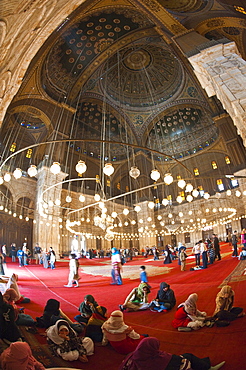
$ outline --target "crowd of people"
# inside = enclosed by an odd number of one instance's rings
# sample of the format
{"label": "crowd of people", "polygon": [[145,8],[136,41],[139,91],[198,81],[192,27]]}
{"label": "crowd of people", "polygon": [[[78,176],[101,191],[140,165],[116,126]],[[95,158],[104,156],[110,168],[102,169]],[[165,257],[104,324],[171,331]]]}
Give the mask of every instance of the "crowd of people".
{"label": "crowd of people", "polygon": [[[59,301],[50,298],[46,303],[42,316],[35,319],[25,314],[22,308],[18,307],[20,296],[17,284],[12,288],[7,289],[4,294],[0,294],[0,338],[10,346],[1,354],[0,361],[2,368],[8,370],[14,370],[9,364],[16,363],[20,357],[19,351],[23,350],[23,361],[27,364],[31,363],[30,369],[43,370],[43,365],[35,360],[27,343],[23,342],[18,326],[22,325],[27,326],[29,331],[35,333],[40,327],[46,329],[47,343],[53,354],[67,361],[76,361],[87,362],[89,356],[94,354],[94,343],[98,342],[105,346],[109,344],[118,352],[127,356],[120,368],[122,370],[135,370],[147,369],[148,362],[156,363],[157,369],[218,369],[223,366],[224,362],[212,367],[209,358],[201,359],[191,354],[173,355],[159,350],[160,342],[155,338],[149,337],[148,334],[138,333],[135,329],[124,322],[124,312],[143,310],[166,313],[176,307],[176,298],[173,290],[167,282],[161,282],[155,298],[150,302],[149,298],[151,290],[145,266],[140,266],[140,284],[131,290],[123,303],[119,305],[119,310],[113,311],[108,317],[106,307],[99,305],[92,295],[86,295],[78,308],[79,314],[75,315],[73,321],[61,310]],[[234,306],[235,294],[230,285],[224,285],[218,293],[215,300],[215,309],[212,316],[208,316],[206,312],[198,309],[197,305],[198,297],[196,293],[190,294],[184,302],[177,305],[173,320],[169,323],[179,331],[188,331],[197,330],[203,327],[226,326],[232,321],[245,315],[243,308]],[[208,264],[221,259],[219,241],[216,235],[211,239],[197,241],[191,252],[195,257],[196,267],[206,268]],[[177,249],[166,245],[163,251],[165,265],[177,258],[183,272],[186,267],[187,250],[183,244],[179,243]],[[113,247],[110,254],[112,265],[111,275],[113,284],[122,285],[121,270],[123,262],[121,253],[118,249]],[[70,257],[68,282],[67,287],[78,286],[79,279],[77,255],[72,253]],[[233,251],[231,256],[240,258],[237,245],[238,239],[235,230],[232,236],[231,240]],[[37,243],[34,250],[37,264],[44,264],[43,252]],[[22,249],[23,267],[28,263],[27,246],[23,245]],[[153,249],[153,260],[158,259],[158,251]],[[7,250],[1,249],[2,264],[6,258],[3,254]],[[246,229],[245,232],[245,243],[241,249],[246,251]],[[51,247],[48,253],[51,257],[55,254]],[[49,263],[51,268],[55,268],[55,261]],[[20,257],[17,250],[16,255],[21,267]],[[13,263],[15,256],[11,254]],[[16,250],[16,245],[10,247]],[[209,253],[212,248],[213,253]]]}

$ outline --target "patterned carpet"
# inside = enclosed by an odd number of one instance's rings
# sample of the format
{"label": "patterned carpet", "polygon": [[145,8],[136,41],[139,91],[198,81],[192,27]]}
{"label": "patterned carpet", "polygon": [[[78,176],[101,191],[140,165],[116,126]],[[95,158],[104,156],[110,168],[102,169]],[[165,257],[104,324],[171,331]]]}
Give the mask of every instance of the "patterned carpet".
{"label": "patterned carpet", "polygon": [[[101,276],[110,277],[111,275],[111,261],[106,261],[108,262],[99,266],[83,266],[80,270],[87,274],[93,275],[96,276],[100,275]],[[123,275],[122,273],[123,278],[134,279],[138,279],[139,277],[139,266],[137,265],[128,265],[127,263],[123,265]],[[156,266],[148,264],[147,266],[148,276],[156,276],[166,274],[168,274],[173,267],[161,266]],[[145,260],[144,263],[146,262]]]}

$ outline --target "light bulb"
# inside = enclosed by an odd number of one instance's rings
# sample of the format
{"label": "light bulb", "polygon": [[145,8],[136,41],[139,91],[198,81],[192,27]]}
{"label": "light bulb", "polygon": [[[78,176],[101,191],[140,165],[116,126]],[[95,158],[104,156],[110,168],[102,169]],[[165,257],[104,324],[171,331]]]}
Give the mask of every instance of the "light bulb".
{"label": "light bulb", "polygon": [[113,211],[111,215],[113,217],[111,218],[116,218],[118,214],[116,213],[118,212]]}
{"label": "light bulb", "polygon": [[104,174],[108,176],[111,176],[114,172],[114,168],[111,163],[107,163],[107,165],[106,163],[103,169]]}
{"label": "light bulb", "polygon": [[67,195],[66,198],[66,202],[69,203],[73,200],[72,199],[71,196]]}
{"label": "light bulb", "polygon": [[97,192],[94,196],[95,201],[100,201],[101,198],[99,194]]}
{"label": "light bulb", "polygon": [[9,182],[11,180],[11,176],[10,173],[6,172],[8,173],[5,173],[4,177],[4,181]]}
{"label": "light bulb", "polygon": [[160,173],[157,169],[153,169],[150,174],[150,176],[153,181],[157,181],[160,177]]}
{"label": "light bulb", "polygon": [[194,197],[198,197],[199,193],[200,192],[196,189],[195,188],[192,192],[192,194]]}
{"label": "light bulb", "polygon": [[162,200],[162,204],[165,206],[167,206],[169,202],[167,198],[165,198]]}
{"label": "light bulb", "polygon": [[82,174],[86,171],[87,167],[87,166],[84,161],[80,160],[79,160],[75,167],[76,171],[80,174]]}
{"label": "light bulb", "polygon": [[79,201],[82,203],[85,202],[85,196],[81,194],[79,197]]}
{"label": "light bulb", "polygon": [[189,182],[186,186],[186,187],[185,191],[188,192],[192,192],[193,188],[193,185],[190,183]]}
{"label": "light bulb", "polygon": [[166,173],[164,176],[164,181],[166,185],[170,185],[173,181],[173,177],[170,173]]}
{"label": "light bulb", "polygon": [[131,167],[131,168],[129,172],[129,174],[132,178],[136,179],[140,174],[140,169],[139,171],[138,167],[135,166]]}
{"label": "light bulb", "polygon": [[30,177],[32,177],[36,176],[37,172],[37,167],[35,165],[31,165],[28,169],[27,172]]}
{"label": "light bulb", "polygon": [[191,202],[193,199],[192,195],[188,195],[186,198],[187,202]]}
{"label": "light bulb", "polygon": [[207,192],[205,192],[203,196],[205,200],[206,199],[209,199],[210,198],[210,194]]}
{"label": "light bulb", "polygon": [[186,183],[186,181],[182,179],[180,179],[177,184],[178,186],[179,187],[183,189],[185,187]]}
{"label": "light bulb", "polygon": [[61,168],[59,162],[53,162],[52,166],[50,167],[50,171],[55,175],[59,173],[61,170]]}
{"label": "light bulb", "polygon": [[183,199],[182,196],[177,196],[176,200],[178,203],[182,203]]}
{"label": "light bulb", "polygon": [[14,175],[15,179],[18,179],[22,177],[22,170],[20,168],[16,168],[14,172],[13,173],[13,177]]}
{"label": "light bulb", "polygon": [[156,204],[152,201],[151,201],[148,203],[148,207],[151,209],[153,209],[155,205]]}
{"label": "light bulb", "polygon": [[124,215],[128,215],[129,213],[129,209],[125,208],[124,207],[123,213]]}
{"label": "light bulb", "polygon": [[141,207],[137,205],[137,207],[136,205],[134,209],[137,213],[141,211]]}

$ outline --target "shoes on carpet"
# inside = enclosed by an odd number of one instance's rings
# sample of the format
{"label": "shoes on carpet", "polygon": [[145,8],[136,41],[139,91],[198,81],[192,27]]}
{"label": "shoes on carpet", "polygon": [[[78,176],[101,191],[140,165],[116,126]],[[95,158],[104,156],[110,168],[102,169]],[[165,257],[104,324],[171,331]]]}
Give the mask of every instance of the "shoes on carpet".
{"label": "shoes on carpet", "polygon": [[183,332],[188,332],[192,330],[190,327],[178,327],[178,331],[183,331],[181,332],[185,331]]}
{"label": "shoes on carpet", "polygon": [[120,310],[123,312],[125,309],[123,305],[119,305]]}
{"label": "shoes on carpet", "polygon": [[71,285],[64,285],[64,287],[74,287]]}

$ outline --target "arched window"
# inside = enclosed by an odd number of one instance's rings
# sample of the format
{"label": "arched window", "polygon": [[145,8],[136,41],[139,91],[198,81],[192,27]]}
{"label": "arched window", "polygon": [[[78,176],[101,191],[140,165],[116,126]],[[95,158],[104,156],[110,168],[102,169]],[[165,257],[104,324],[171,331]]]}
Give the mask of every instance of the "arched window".
{"label": "arched window", "polygon": [[11,153],[12,152],[15,152],[16,148],[16,144],[17,143],[13,142],[10,148]]}
{"label": "arched window", "polygon": [[195,176],[199,176],[199,172],[198,168],[194,168],[193,171]]}
{"label": "arched window", "polygon": [[26,158],[31,158],[32,156],[32,149],[28,149],[26,154]]}
{"label": "arched window", "polygon": [[217,169],[218,168],[217,165],[216,161],[212,161],[211,164],[213,169]]}
{"label": "arched window", "polygon": [[230,164],[231,162],[229,156],[225,156],[225,160],[226,164]]}
{"label": "arched window", "polygon": [[218,179],[217,182],[217,184],[219,191],[223,191],[224,189],[224,187],[222,179]]}

